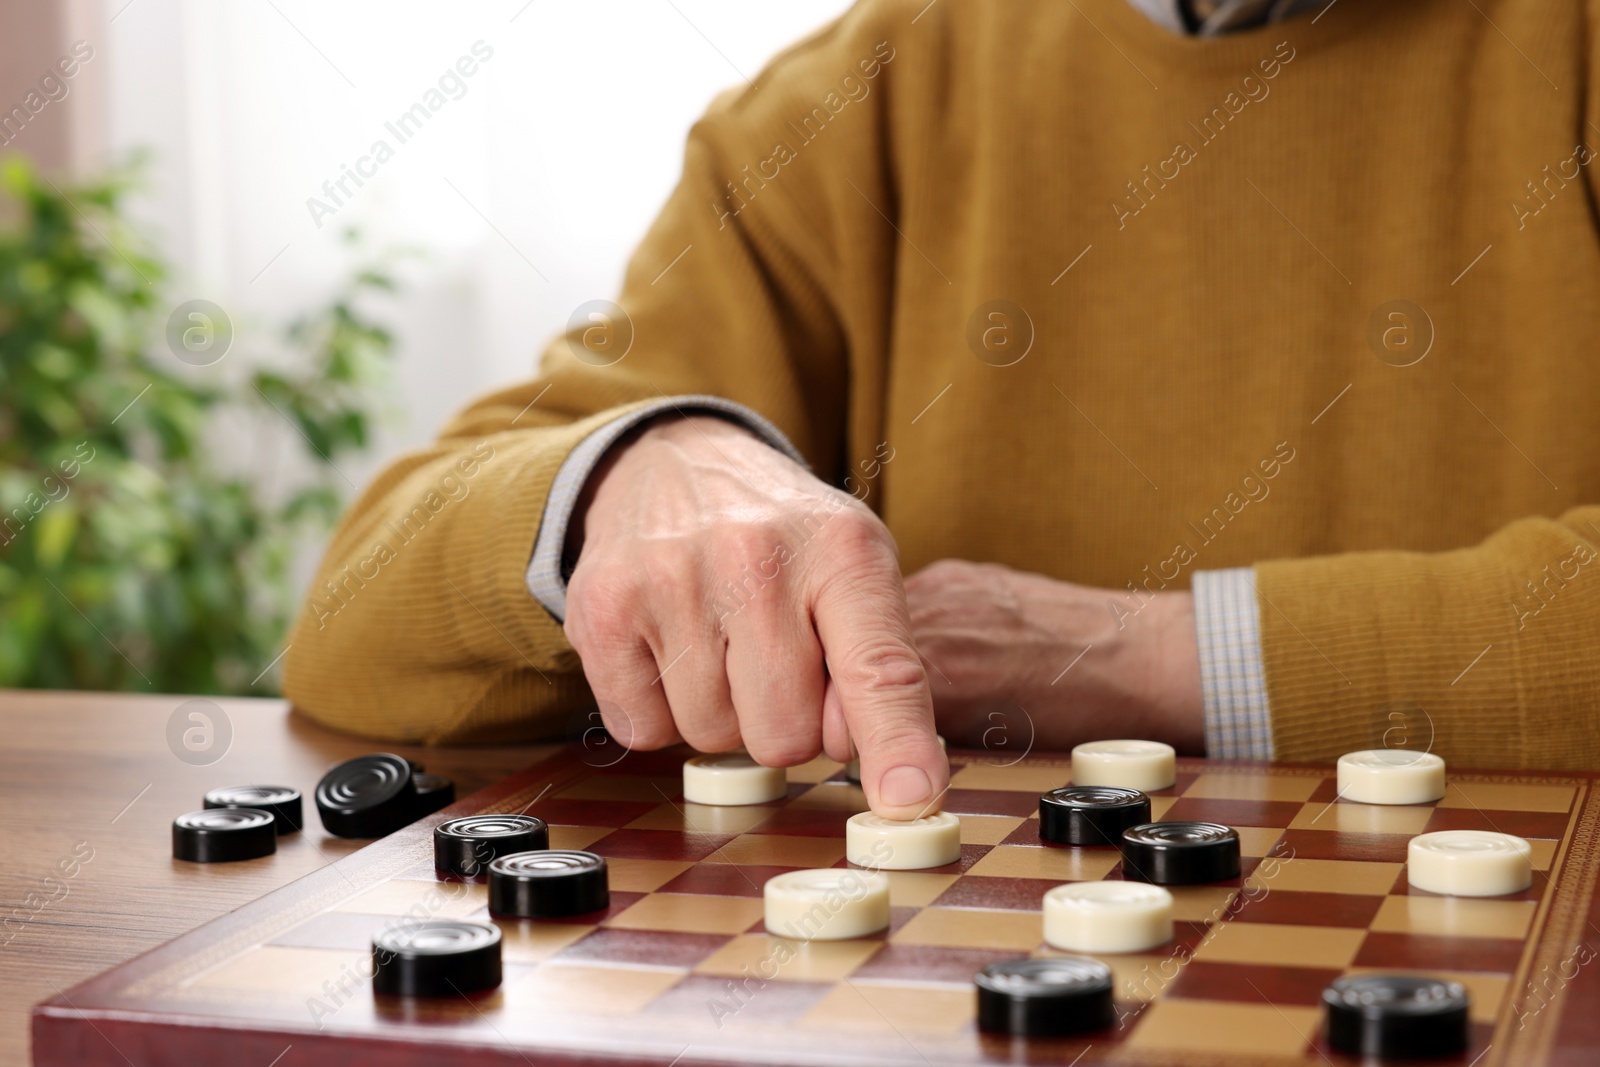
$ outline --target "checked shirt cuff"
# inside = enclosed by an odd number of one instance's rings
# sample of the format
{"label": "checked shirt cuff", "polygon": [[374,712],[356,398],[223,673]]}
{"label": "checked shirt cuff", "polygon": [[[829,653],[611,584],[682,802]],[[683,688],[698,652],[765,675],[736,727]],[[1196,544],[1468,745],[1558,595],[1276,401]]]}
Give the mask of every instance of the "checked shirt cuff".
{"label": "checked shirt cuff", "polygon": [[1271,760],[1273,753],[1273,739],[1261,645],[1259,611],[1252,567],[1196,572],[1192,584],[1199,653],[1207,757],[1223,759]]}

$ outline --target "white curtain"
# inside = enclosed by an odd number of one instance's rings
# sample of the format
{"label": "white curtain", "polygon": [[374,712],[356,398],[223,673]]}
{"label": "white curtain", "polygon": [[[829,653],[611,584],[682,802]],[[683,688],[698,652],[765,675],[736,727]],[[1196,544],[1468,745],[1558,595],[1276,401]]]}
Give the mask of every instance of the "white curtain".
{"label": "white curtain", "polygon": [[[136,208],[178,266],[171,302],[198,297],[221,304],[233,319],[239,352],[272,348],[271,334],[286,316],[324,298],[348,264],[336,238],[347,223],[360,225],[374,246],[418,245],[428,258],[407,271],[405,299],[386,313],[401,337],[394,409],[371,458],[345,468],[357,485],[394,453],[428,439],[450,412],[481,391],[531,375],[539,348],[581,302],[614,295],[627,256],[677,178],[685,131],[717,91],[754,77],[775,51],[842,12],[847,0],[518,0],[467,4],[274,0],[106,0],[97,60],[107,64],[110,90],[108,158],[140,146],[155,150],[148,191]],[[245,451],[251,443],[222,433],[217,447]]]}

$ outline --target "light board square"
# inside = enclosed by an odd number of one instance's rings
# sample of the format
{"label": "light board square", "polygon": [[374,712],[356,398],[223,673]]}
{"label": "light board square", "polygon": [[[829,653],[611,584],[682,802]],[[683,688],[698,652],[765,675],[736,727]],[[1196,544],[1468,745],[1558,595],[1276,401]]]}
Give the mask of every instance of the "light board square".
{"label": "light board square", "polygon": [[256,994],[273,993],[304,997],[310,994],[325,997],[323,983],[332,982],[336,988],[342,980],[348,986],[367,987],[371,972],[371,951],[353,952],[300,947],[269,946],[251,949],[198,976],[187,985],[197,989],[238,991]]}
{"label": "light board square", "polygon": [[502,986],[509,1007],[519,1014],[613,1016],[633,1016],[680,981],[685,972],[676,969],[570,964],[551,961]]}
{"label": "light board square", "polygon": [[1173,919],[1179,922],[1219,922],[1240,890],[1226,886],[1194,885],[1167,887],[1173,898]]}
{"label": "light board square", "polygon": [[911,986],[847,981],[831,990],[801,1019],[801,1025],[834,1026],[907,1033],[954,1034],[965,1028],[975,1015],[975,998],[969,991],[923,986]]}
{"label": "light board square", "polygon": [[1292,1006],[1255,1005],[1201,1000],[1161,999],[1144,1010],[1126,1045],[1132,1049],[1165,1051],[1179,1053],[1214,1053],[1232,1057],[1257,1056],[1296,1057],[1308,1049],[1320,1022],[1320,1009]]}
{"label": "light board square", "polygon": [[581,850],[613,832],[613,828],[566,825],[550,825],[549,830],[550,848],[555,849],[566,849]]}
{"label": "light board square", "polygon": [[1370,927],[1375,931],[1454,937],[1473,937],[1519,939],[1526,936],[1539,902],[1531,900],[1517,901],[1441,896],[1397,895],[1387,897]]}
{"label": "light board square", "polygon": [[1241,857],[1264,857],[1271,854],[1283,835],[1283,829],[1271,827],[1236,826],[1232,827],[1240,837]]}
{"label": "light board square", "polygon": [[597,926],[573,923],[551,923],[509,919],[494,921],[502,932],[502,957],[504,962],[537,962],[550,958],[597,929]]}
{"label": "light board square", "polygon": [[763,916],[764,906],[760,898],[653,893],[606,921],[604,925],[621,928],[709,934],[740,934]]}
{"label": "light board square", "polygon": [[1112,849],[1054,848],[1027,845],[1000,845],[993,848],[973,865],[967,873],[980,876],[1034,878],[1067,881],[1101,880],[1120,863],[1120,855]]}
{"label": "light board square", "polygon": [[806,763],[787,768],[787,780],[792,783],[815,783],[824,781],[844,769],[844,765],[823,755],[819,755]]}
{"label": "light board square", "polygon": [[968,948],[1014,949],[1020,952],[1030,952],[1042,942],[1042,916],[1036,912],[928,907],[922,910],[891,936],[890,941],[898,943]]}
{"label": "light board square", "polygon": [[960,819],[961,843],[966,844],[997,845],[1027,820],[1022,817],[1006,816],[962,815]]}
{"label": "light board square", "polygon": [[1554,812],[1564,812],[1569,810],[1575,795],[1575,788],[1568,786],[1453,781],[1447,785],[1446,794],[1438,803],[1439,808],[1471,807],[1486,810]]}
{"label": "light board square", "polygon": [[1366,930],[1283,924],[1225,922],[1210,929],[1208,938],[1195,951],[1194,958],[1208,961],[1305,967],[1346,968],[1352,963],[1366,935]]}
{"label": "light board square", "polygon": [[967,765],[953,774],[950,785],[951,789],[1010,791],[1041,794],[1069,783],[1070,769],[1062,767],[1018,765],[1003,767],[980,762]]}
{"label": "light board square", "polygon": [[608,858],[607,863],[610,889],[620,892],[652,892],[691,868],[693,864],[688,862],[629,858]]}
{"label": "light board square", "polygon": [[1307,803],[1290,823],[1288,828],[1353,833],[1405,834],[1413,836],[1422,832],[1434,810],[1432,805],[1371,805],[1340,801],[1334,803],[1322,802]]}
{"label": "light board square", "polygon": [[864,791],[857,785],[846,782],[824,782],[795,798],[788,806],[796,808],[846,811],[851,813],[864,812],[870,810]]}
{"label": "light board square", "polygon": [[959,879],[959,875],[911,871],[883,871],[889,882],[891,907],[920,907],[928,905]]}

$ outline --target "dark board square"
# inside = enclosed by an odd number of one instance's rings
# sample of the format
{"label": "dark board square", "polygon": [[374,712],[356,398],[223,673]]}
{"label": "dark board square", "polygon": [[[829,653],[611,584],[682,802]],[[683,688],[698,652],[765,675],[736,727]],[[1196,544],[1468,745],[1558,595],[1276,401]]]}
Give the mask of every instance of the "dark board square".
{"label": "dark board square", "polygon": [[1287,827],[1305,805],[1299,802],[1284,802],[1187,797],[1182,797],[1176,801],[1162,817],[1162,821],[1206,821],[1233,827],[1243,826],[1260,827]]}
{"label": "dark board square", "polygon": [[587,850],[606,857],[691,862],[702,860],[733,839],[737,835],[718,835],[672,831],[631,829],[619,829],[589,845]]}
{"label": "dark board square", "polygon": [[[662,777],[681,775],[684,762],[698,753],[686,746],[676,746],[671,748],[652,751],[629,750],[619,759],[607,766],[596,768],[589,777],[614,774]],[[588,757],[596,763],[615,758],[615,754],[601,751]]]}
{"label": "dark board square", "polygon": [[819,807],[800,807],[788,806],[775,811],[770,817],[750,829],[749,833],[817,837],[844,837],[846,824],[853,814],[848,810]]}
{"label": "dark board square", "polygon": [[1381,932],[1374,931],[1368,934],[1353,962],[1353,966],[1511,974],[1516,970],[1524,948],[1523,940],[1468,937],[1451,937]]}
{"label": "dark board square", "polygon": [[1055,880],[1002,877],[969,876],[958,879],[934,901],[934,906],[943,907],[1041,911],[1043,894],[1061,883]]}
{"label": "dark board square", "polygon": [[973,949],[949,947],[889,944],[851,974],[851,979],[906,980],[921,982],[941,982],[967,986],[981,969],[989,964],[1018,957],[1016,950],[996,949]]}
{"label": "dark board square", "polygon": [[557,958],[570,962],[603,961],[645,966],[692,968],[732,941],[731,936],[659,931],[635,930],[605,927],[593,931],[557,954]]}
{"label": "dark board square", "polygon": [[1307,803],[1331,803],[1339,799],[1339,792],[1335,775],[1330,772],[1330,775],[1321,780],[1307,799]]}
{"label": "dark board square", "polygon": [[1279,849],[1281,853],[1299,858],[1401,863],[1406,861],[1410,835],[1398,834],[1356,833],[1337,831],[1288,829],[1284,831]]}
{"label": "dark board square", "polygon": [[659,892],[720,896],[761,897],[768,878],[801,868],[774,866],[750,866],[727,863],[702,863],[695,866],[660,887]]}
{"label": "dark board square", "polygon": [[[682,804],[682,783],[681,766],[661,773],[647,773],[641,768],[624,762],[605,768],[570,783],[565,787],[582,786],[591,796],[624,801],[647,800],[654,802]],[[605,798],[605,792],[617,791],[615,796]]]}
{"label": "dark board square", "polygon": [[1384,898],[1376,895],[1309,892],[1272,889],[1259,895],[1248,891],[1235,897],[1224,915],[1226,919],[1234,921],[1332,927],[1366,928],[1382,906]]}
{"label": "dark board square", "polygon": [[1313,1006],[1320,1004],[1321,991],[1344,973],[1341,969],[1305,968],[1260,964],[1241,964],[1191,960],[1166,989],[1166,996],[1183,999],[1200,999],[1276,1005]]}
{"label": "dark board square", "polygon": [[1452,830],[1473,830],[1497,832],[1525,838],[1559,840],[1564,836],[1570,817],[1565,813],[1487,810],[1470,808],[1436,808],[1424,828],[1424,832]]}

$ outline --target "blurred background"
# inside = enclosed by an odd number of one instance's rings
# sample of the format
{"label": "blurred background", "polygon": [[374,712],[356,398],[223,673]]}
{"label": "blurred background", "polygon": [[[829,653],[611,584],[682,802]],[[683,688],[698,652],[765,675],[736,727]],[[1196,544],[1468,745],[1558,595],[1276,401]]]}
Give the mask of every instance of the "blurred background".
{"label": "blurred background", "polygon": [[272,695],[283,630],[335,515],[381,465],[430,438],[449,414],[483,391],[533,374],[540,349],[582,302],[614,296],[627,257],[678,177],[685,132],[716,92],[754,80],[773,53],[840,14],[848,0],[584,0],[512,0],[458,5],[294,0],[17,0],[0,7],[0,686]]}

